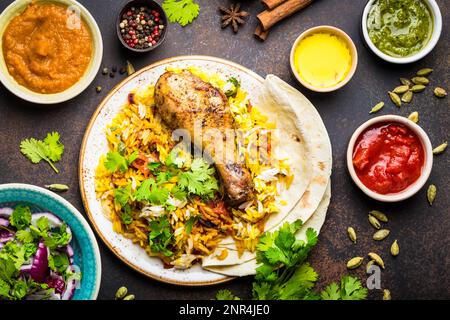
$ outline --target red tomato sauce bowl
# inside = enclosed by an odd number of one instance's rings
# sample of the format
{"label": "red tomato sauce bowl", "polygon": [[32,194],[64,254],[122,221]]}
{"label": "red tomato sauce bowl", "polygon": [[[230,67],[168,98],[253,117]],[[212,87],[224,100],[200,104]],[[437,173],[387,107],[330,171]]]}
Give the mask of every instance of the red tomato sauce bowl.
{"label": "red tomato sauce bowl", "polygon": [[367,195],[376,200],[386,202],[396,202],[404,200],[412,196],[420,190],[426,182],[431,172],[433,160],[431,143],[425,131],[415,123],[404,117],[393,115],[387,115],[374,118],[361,125],[354,133],[349,143],[347,151],[347,164],[349,172],[356,185]]}

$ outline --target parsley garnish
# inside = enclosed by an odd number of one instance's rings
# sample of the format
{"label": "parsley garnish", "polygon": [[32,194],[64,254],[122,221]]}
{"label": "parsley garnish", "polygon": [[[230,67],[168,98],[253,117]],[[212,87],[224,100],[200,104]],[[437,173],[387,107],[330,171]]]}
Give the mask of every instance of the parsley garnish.
{"label": "parsley garnish", "polygon": [[29,207],[21,206],[17,206],[14,210],[10,217],[10,222],[12,226],[19,230],[23,230],[29,227],[31,223],[31,212]]}
{"label": "parsley garnish", "polygon": [[46,137],[43,141],[32,138],[23,140],[20,145],[20,149],[23,155],[25,155],[32,163],[36,164],[43,160],[47,162],[52,168],[56,173],[59,173],[58,169],[53,165],[60,160],[64,151],[64,145],[60,141],[60,135],[56,132],[51,132],[53,133],[48,133]]}
{"label": "parsley garnish", "polygon": [[[318,278],[318,274],[306,261],[309,252],[317,244],[317,233],[310,227],[306,232],[306,241],[296,239],[295,234],[303,226],[299,220],[291,224],[286,223],[277,231],[264,233],[259,240],[257,247],[257,262],[261,264],[257,269],[252,291],[254,300],[317,300],[321,299],[328,300],[361,300],[366,298],[367,290],[358,279],[350,276],[344,276],[339,284],[333,283],[326,287],[319,295],[313,289]],[[216,299],[221,300],[234,300],[239,299],[228,290],[217,292]]]}
{"label": "parsley garnish", "polygon": [[112,173],[116,172],[118,170],[124,174],[127,170],[130,164],[134,162],[138,156],[139,155],[137,151],[133,152],[128,158],[128,159],[124,156],[122,156],[120,152],[108,152],[104,164],[107,170]]}
{"label": "parsley garnish", "polygon": [[324,300],[362,300],[366,298],[367,294],[367,289],[362,286],[360,281],[354,277],[350,276],[345,276],[341,278],[340,284],[334,283],[327,286],[321,293],[321,298]]}
{"label": "parsley garnish", "polygon": [[150,248],[153,253],[160,253],[167,257],[173,256],[173,252],[167,248],[171,245],[171,243],[173,234],[171,232],[170,223],[167,216],[163,216],[158,219],[150,221],[149,224],[150,231],[149,236],[149,244]]}
{"label": "parsley garnish", "polygon": [[241,86],[241,82],[237,79],[234,77],[230,77],[227,81],[226,89],[225,94],[228,97],[235,97],[238,91]]}
{"label": "parsley garnish", "polygon": [[240,298],[232,294],[231,291],[227,290],[219,290],[216,295],[216,299],[219,300],[240,300]]}
{"label": "parsley garnish", "polygon": [[137,190],[135,195],[136,200],[140,201],[144,201],[144,200],[156,205],[160,205],[165,204],[169,196],[169,190],[161,186],[160,187],[160,183],[156,183],[154,179],[148,179],[144,180]]}
{"label": "parsley garnish", "polygon": [[117,203],[121,205],[121,207],[124,207],[128,202],[132,195],[131,194],[131,184],[128,184],[127,186],[120,188],[115,189],[114,194],[116,204]]}
{"label": "parsley garnish", "polygon": [[177,22],[183,27],[192,22],[199,15],[200,7],[197,3],[192,0],[163,0],[162,6],[168,17],[168,20],[173,23]]}
{"label": "parsley garnish", "polygon": [[216,170],[208,164],[204,159],[200,158],[195,158],[192,162],[190,170],[182,173],[179,175],[178,184],[177,182],[178,189],[175,191],[183,191],[189,194],[197,195],[208,198],[212,198],[214,194],[219,188],[217,180],[214,176]]}

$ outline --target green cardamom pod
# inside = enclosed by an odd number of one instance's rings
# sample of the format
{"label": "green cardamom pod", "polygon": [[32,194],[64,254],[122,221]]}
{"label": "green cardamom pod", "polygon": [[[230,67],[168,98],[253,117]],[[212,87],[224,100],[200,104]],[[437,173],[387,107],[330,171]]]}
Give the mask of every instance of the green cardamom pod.
{"label": "green cardamom pod", "polygon": [[437,155],[443,153],[446,149],[448,145],[448,143],[446,140],[445,142],[438,146],[434,148],[432,152],[433,152],[434,155]]}
{"label": "green cardamom pod", "polygon": [[425,77],[429,75],[433,72],[433,69],[431,68],[422,68],[424,69],[420,69],[417,73],[416,72],[417,76],[421,77]]}
{"label": "green cardamom pod", "polygon": [[124,299],[126,296],[128,292],[128,289],[126,287],[122,286],[123,287],[120,287],[117,291],[115,295],[115,299],[118,300]]}
{"label": "green cardamom pod", "polygon": [[417,85],[427,85],[429,84],[429,80],[425,77],[415,77],[411,79],[412,82]]}
{"label": "green cardamom pod", "polygon": [[49,184],[51,185],[46,185],[45,187],[50,190],[56,192],[64,192],[69,190],[69,186],[68,186],[64,184]]}
{"label": "green cardamom pod", "polygon": [[353,243],[356,243],[357,239],[356,232],[353,227],[348,227],[347,232],[350,239]]}
{"label": "green cardamom pod", "polygon": [[423,91],[427,88],[425,86],[421,84],[416,84],[418,85],[415,85],[411,87],[411,91],[414,93],[418,93]]}
{"label": "green cardamom pod", "polygon": [[395,240],[392,244],[390,249],[391,253],[393,256],[397,256],[399,253],[399,246],[397,240]]}
{"label": "green cardamom pod", "polygon": [[132,294],[126,296],[122,299],[125,300],[135,300],[135,296]]}
{"label": "green cardamom pod", "polygon": [[366,268],[366,273],[369,274],[371,270],[370,270],[372,266],[375,262],[374,260],[371,260],[367,263]]}
{"label": "green cardamom pod", "polygon": [[401,99],[396,93],[389,91],[388,93],[390,98],[394,104],[398,107],[401,107]]}
{"label": "green cardamom pod", "polygon": [[412,83],[409,79],[405,78],[400,78],[400,81],[402,85],[406,85],[411,86],[412,84]]}
{"label": "green cardamom pod", "polygon": [[388,223],[388,219],[386,215],[380,211],[376,210],[373,210],[368,213],[373,216],[378,219],[378,220],[386,223],[387,221]]}
{"label": "green cardamom pod", "polygon": [[428,187],[427,194],[427,198],[430,205],[431,207],[435,200],[437,192],[437,189],[435,185],[433,184],[432,184]]}
{"label": "green cardamom pod", "polygon": [[379,229],[381,228],[381,225],[378,219],[373,216],[369,214],[368,217],[369,222],[374,228]]}
{"label": "green cardamom pod", "polygon": [[396,93],[397,94],[402,94],[408,91],[409,90],[409,86],[407,85],[400,85],[402,86],[397,86],[399,87],[394,88],[392,92]]}
{"label": "green cardamom pod", "polygon": [[447,94],[446,90],[440,87],[436,87],[434,90],[434,92],[435,96],[439,98],[443,98],[447,96]]}
{"label": "green cardamom pod", "polygon": [[388,289],[384,289],[383,292],[383,300],[391,300],[391,293]]}
{"label": "green cardamom pod", "polygon": [[373,238],[374,240],[379,241],[384,240],[390,233],[391,232],[387,229],[381,229],[374,233]]}
{"label": "green cardamom pod", "polygon": [[131,62],[127,61],[127,72],[128,76],[133,75],[131,74],[135,73],[135,69],[133,65],[132,66]]}
{"label": "green cardamom pod", "polygon": [[371,113],[369,114],[375,113],[382,109],[384,106],[385,105],[384,102],[380,102],[374,106],[369,113]]}
{"label": "green cardamom pod", "polygon": [[378,254],[372,252],[371,251],[368,255],[370,259],[374,260],[374,264],[375,263],[381,267],[381,268],[385,269],[384,261],[382,259]]}
{"label": "green cardamom pod", "polygon": [[412,112],[408,117],[408,119],[414,122],[414,123],[418,123],[419,119],[419,113],[416,111]]}
{"label": "green cardamom pod", "polygon": [[347,262],[347,268],[350,269],[354,269],[359,267],[362,263],[364,259],[363,257],[355,257],[351,259]]}
{"label": "green cardamom pod", "polygon": [[401,101],[405,103],[410,103],[412,101],[413,97],[413,92],[410,90],[409,90],[403,94],[401,98]]}

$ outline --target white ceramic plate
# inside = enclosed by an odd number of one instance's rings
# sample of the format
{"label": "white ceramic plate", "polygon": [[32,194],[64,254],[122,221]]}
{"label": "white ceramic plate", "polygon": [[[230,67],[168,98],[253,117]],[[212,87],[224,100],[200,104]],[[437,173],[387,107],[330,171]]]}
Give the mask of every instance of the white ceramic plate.
{"label": "white ceramic plate", "polygon": [[216,73],[221,75],[225,78],[233,76],[241,79],[243,89],[248,92],[250,99],[254,105],[258,105],[262,92],[264,79],[250,70],[231,62],[216,58],[201,56],[185,56],[172,58],[158,62],[139,71],[126,79],[110,92],[95,112],[88,126],[81,149],[79,168],[79,176],[81,193],[86,210],[95,230],[109,248],[123,261],[134,269],[151,278],[169,283],[191,286],[200,286],[216,284],[233,279],[232,278],[205,270],[198,265],[187,270],[165,269],[160,259],[149,257],[144,250],[119,234],[113,231],[111,221],[105,217],[100,201],[96,198],[95,187],[95,171],[101,155],[109,151],[105,133],[105,129],[120,111],[127,101],[129,93],[134,89],[143,85],[154,84],[167,67],[183,68],[192,67],[198,67],[210,73]]}

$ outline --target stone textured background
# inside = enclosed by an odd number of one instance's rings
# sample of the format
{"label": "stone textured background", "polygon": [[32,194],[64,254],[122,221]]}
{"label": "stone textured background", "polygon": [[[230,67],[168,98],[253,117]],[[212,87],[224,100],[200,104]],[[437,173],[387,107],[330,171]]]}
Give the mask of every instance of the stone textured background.
{"label": "stone textured background", "polygon": [[[436,158],[429,182],[437,185],[438,195],[433,207],[427,206],[425,189],[409,200],[398,204],[382,204],[367,198],[351,181],[346,169],[345,156],[348,141],[355,128],[371,117],[368,112],[373,105],[382,100],[388,105],[377,115],[392,113],[406,116],[416,109],[420,114],[420,125],[427,131],[433,144],[437,145],[450,138],[449,98],[441,100],[435,99],[430,89],[415,97],[413,103],[398,109],[389,100],[386,93],[398,84],[398,78],[402,76],[410,77],[421,67],[434,67],[430,87],[441,86],[449,90],[450,50],[450,37],[449,33],[450,7],[447,0],[438,0],[443,15],[444,27],[441,39],[433,52],[423,60],[408,66],[398,66],[385,63],[370,53],[364,45],[360,32],[361,16],[366,0],[317,0],[308,8],[276,26],[264,44],[252,37],[256,22],[255,15],[264,9],[258,0],[242,0],[243,8],[253,14],[248,23],[235,36],[230,29],[221,30],[217,6],[230,4],[228,0],[198,0],[201,6],[201,14],[195,22],[183,29],[177,25],[171,25],[165,44],[152,53],[137,56],[122,48],[117,38],[114,23],[119,10],[126,0],[80,0],[96,18],[102,31],[105,48],[103,65],[121,67],[128,58],[137,69],[164,58],[180,55],[201,54],[225,58],[241,64],[264,76],[272,72],[294,85],[314,103],[325,121],[333,146],[333,197],[319,243],[312,253],[310,261],[320,275],[320,286],[338,279],[347,272],[345,264],[348,259],[357,255],[365,256],[369,251],[377,251],[385,258],[386,268],[382,273],[382,287],[390,289],[394,299],[450,299],[450,181],[449,176],[450,150]],[[40,185],[57,182],[69,184],[72,190],[62,195],[84,213],[78,187],[78,159],[80,146],[87,123],[100,101],[122,79],[119,75],[112,79],[99,74],[91,87],[72,101],[51,108],[34,106],[15,97],[0,84],[0,183],[16,182]],[[289,54],[292,43],[300,33],[310,27],[324,24],[333,25],[346,31],[355,42],[359,53],[359,66],[353,79],[346,87],[335,93],[317,94],[309,91],[297,84],[289,69]],[[112,299],[118,287],[125,285],[140,299],[212,299],[218,289],[228,288],[243,297],[250,297],[251,278],[239,279],[216,287],[187,288],[163,284],[140,275],[121,262],[99,241],[103,266],[103,276],[99,299]],[[66,150],[62,161],[57,164],[61,171],[58,176],[45,164],[33,165],[19,153],[20,140],[29,137],[41,137],[53,130],[60,131]],[[367,221],[368,210],[381,209],[390,215],[387,227],[392,231],[387,241],[376,243],[371,239],[373,230]],[[358,244],[354,245],[347,239],[346,230],[349,225],[355,227],[359,236]],[[396,258],[389,257],[389,247],[394,238],[399,240],[401,254]],[[365,281],[364,268],[351,272]],[[370,298],[380,299],[382,292],[375,290],[370,293]],[[0,11],[13,1],[1,0]],[[99,95],[95,91],[97,84],[104,89]]]}

